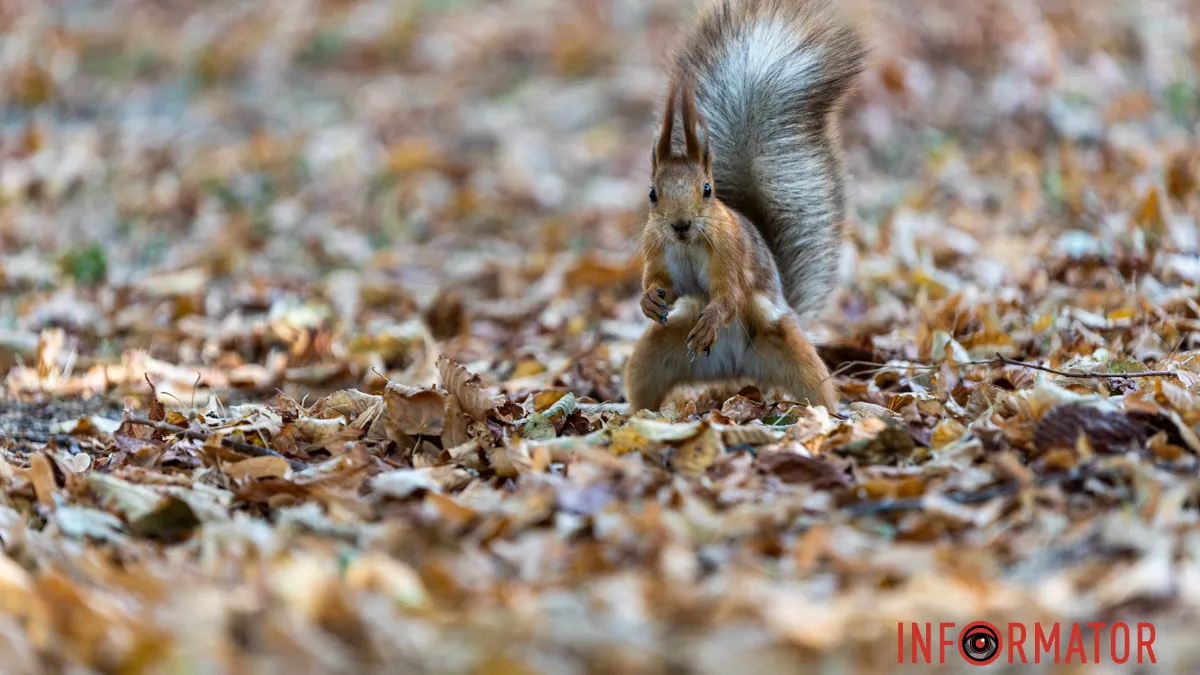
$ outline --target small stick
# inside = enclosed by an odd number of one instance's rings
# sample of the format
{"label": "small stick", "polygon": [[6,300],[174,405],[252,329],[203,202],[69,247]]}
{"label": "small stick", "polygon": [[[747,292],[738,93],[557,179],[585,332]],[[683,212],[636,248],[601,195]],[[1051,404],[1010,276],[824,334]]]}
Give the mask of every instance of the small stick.
{"label": "small stick", "polygon": [[[305,464],[296,460],[288,459],[281,454],[271,449],[224,437],[220,437],[220,442],[227,447],[245,453],[257,456],[272,456],[281,458],[288,462],[293,470],[302,470],[307,468]],[[135,425],[151,427],[202,442],[209,440],[210,435],[158,421],[142,418],[130,418],[125,421]]]}
{"label": "small stick", "polygon": [[1179,379],[1178,373],[1174,371],[1144,371],[1129,373],[1077,373],[1062,371],[1039,365],[1012,359],[996,354],[996,362],[1003,364],[1028,368],[1066,377],[1086,379],[1091,378],[1128,378],[1151,377],[1171,377]]}

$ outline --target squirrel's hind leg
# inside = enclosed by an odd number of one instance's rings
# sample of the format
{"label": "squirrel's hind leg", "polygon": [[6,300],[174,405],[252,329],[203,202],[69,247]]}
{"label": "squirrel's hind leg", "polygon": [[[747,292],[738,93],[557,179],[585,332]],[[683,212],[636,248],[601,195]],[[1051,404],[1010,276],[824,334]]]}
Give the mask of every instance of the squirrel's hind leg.
{"label": "squirrel's hind leg", "polygon": [[836,409],[837,395],[832,376],[813,345],[805,336],[795,314],[789,313],[779,318],[755,336],[753,357],[756,362],[757,378],[765,384],[782,388],[799,401],[806,401],[811,405],[824,405],[831,413]]}
{"label": "squirrel's hind leg", "polygon": [[669,314],[666,325],[654,324],[648,327],[636,344],[626,366],[625,381],[627,397],[631,410],[658,410],[671,390],[678,385],[690,383],[694,379],[692,367],[687,354],[686,339],[701,310],[700,304],[688,296],[679,300]]}

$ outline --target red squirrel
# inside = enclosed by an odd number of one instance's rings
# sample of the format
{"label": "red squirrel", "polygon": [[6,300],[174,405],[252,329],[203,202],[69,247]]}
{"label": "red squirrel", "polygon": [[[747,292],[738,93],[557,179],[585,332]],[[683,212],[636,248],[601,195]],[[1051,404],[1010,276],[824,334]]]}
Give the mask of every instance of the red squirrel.
{"label": "red squirrel", "polygon": [[654,322],[639,340],[626,366],[625,384],[631,409],[657,409],[675,386],[743,378],[782,389],[799,400],[833,410],[838,399],[830,373],[801,328],[801,318],[820,312],[833,292],[845,223],[844,171],[837,115],[866,60],[866,43],[854,26],[838,21],[827,0],[719,0],[701,19],[676,53],[659,134],[652,151],[648,213],[640,241],[644,260],[642,312]]}

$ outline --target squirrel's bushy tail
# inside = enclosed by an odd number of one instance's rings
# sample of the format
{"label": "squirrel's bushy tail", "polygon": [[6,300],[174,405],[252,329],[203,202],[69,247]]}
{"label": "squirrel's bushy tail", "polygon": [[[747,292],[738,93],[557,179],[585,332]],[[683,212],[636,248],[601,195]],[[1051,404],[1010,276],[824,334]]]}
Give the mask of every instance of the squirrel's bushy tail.
{"label": "squirrel's bushy tail", "polygon": [[829,0],[720,0],[704,14],[676,53],[673,74],[693,80],[698,106],[709,127],[715,190],[720,199],[749,218],[760,229],[775,255],[789,304],[802,316],[823,309],[835,283],[845,216],[844,175],[836,113],[865,64],[867,48],[864,39],[852,25],[840,21]]}

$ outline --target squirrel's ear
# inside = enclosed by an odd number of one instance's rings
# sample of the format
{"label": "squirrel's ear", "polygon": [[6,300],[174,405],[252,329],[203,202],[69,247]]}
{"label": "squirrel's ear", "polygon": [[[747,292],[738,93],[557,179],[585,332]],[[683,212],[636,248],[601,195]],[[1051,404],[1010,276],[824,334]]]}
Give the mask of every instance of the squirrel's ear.
{"label": "squirrel's ear", "polygon": [[655,165],[660,158],[670,159],[672,151],[672,137],[675,112],[675,101],[679,85],[678,81],[673,79],[670,86],[663,116],[659,137],[652,158]]}
{"label": "squirrel's ear", "polygon": [[712,163],[710,139],[709,130],[706,123],[701,119],[701,130],[703,135],[702,146],[702,164],[707,175],[711,178],[712,174]]}
{"label": "squirrel's ear", "polygon": [[692,80],[688,77],[683,86],[682,102],[683,108],[683,121],[686,151],[686,155],[691,161],[698,162],[702,161],[703,150],[697,137],[697,128],[701,123],[696,105],[694,85]]}

